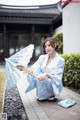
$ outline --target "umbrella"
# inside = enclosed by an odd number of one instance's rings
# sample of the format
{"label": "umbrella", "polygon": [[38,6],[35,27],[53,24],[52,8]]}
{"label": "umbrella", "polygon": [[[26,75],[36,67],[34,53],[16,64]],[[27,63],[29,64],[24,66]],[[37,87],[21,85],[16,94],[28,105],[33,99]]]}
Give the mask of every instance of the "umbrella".
{"label": "umbrella", "polygon": [[19,70],[18,70],[16,66],[21,65],[22,67],[23,65],[25,69],[23,70],[27,72],[26,73],[30,71],[26,69],[27,66],[30,61],[30,59],[31,59],[33,54],[34,46],[35,45],[31,44],[26,47],[22,49],[13,55],[8,58],[5,59],[6,63],[6,79],[7,83],[6,81],[7,85],[7,88],[10,88],[15,87],[17,82],[20,78],[23,73]]}

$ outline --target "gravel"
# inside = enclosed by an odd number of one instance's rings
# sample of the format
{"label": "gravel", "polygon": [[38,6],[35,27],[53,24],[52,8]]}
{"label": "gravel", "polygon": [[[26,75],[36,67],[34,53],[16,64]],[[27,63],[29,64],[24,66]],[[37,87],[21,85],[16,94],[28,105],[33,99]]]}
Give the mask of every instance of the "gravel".
{"label": "gravel", "polygon": [[7,89],[5,90],[5,94],[4,107],[4,113],[7,113],[7,119],[10,120],[28,120],[28,118],[25,111],[22,101],[20,97],[20,95],[18,91],[17,87],[13,87],[15,88]]}

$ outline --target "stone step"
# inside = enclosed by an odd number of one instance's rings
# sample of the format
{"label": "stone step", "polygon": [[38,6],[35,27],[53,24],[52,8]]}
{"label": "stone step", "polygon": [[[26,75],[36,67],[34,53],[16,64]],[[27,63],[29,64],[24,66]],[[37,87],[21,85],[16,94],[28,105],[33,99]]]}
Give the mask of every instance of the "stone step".
{"label": "stone step", "polygon": [[26,113],[29,119],[30,120],[49,120],[46,114],[37,102],[36,99],[36,95],[35,90],[32,91],[28,93],[25,93],[26,88],[28,84],[25,78],[23,77],[22,79],[18,81],[17,86],[22,100]]}

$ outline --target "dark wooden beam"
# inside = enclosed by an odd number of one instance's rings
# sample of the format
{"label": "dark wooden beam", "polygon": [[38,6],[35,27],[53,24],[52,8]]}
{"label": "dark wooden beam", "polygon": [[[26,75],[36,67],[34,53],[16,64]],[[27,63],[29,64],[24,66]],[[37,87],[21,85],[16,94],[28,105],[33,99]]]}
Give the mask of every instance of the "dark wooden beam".
{"label": "dark wooden beam", "polygon": [[3,45],[4,55],[4,59],[8,57],[9,57],[9,43],[7,37],[8,39],[7,29],[6,28],[6,24],[4,24],[3,29]]}

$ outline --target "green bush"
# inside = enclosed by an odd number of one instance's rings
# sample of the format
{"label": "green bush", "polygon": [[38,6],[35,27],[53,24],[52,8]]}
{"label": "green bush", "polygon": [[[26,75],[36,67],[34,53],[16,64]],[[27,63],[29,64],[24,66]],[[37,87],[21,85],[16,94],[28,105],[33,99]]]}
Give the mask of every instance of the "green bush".
{"label": "green bush", "polygon": [[58,53],[62,54],[63,52],[63,34],[62,33],[58,33],[58,34],[51,36],[56,40],[57,40],[58,45],[59,49],[58,47]]}
{"label": "green bush", "polygon": [[80,90],[80,53],[75,54],[77,53],[73,53],[71,54],[65,54],[61,55],[65,60],[65,64],[63,76],[63,82],[64,86],[66,86],[74,88]]}

